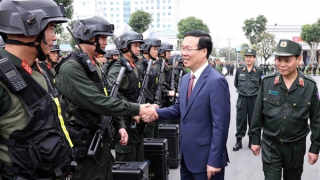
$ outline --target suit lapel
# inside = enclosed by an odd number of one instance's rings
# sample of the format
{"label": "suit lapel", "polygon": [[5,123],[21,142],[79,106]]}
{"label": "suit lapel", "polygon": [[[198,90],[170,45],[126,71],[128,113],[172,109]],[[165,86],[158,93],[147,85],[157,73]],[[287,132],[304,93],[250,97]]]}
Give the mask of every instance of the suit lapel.
{"label": "suit lapel", "polygon": [[[187,103],[187,90],[186,90],[186,94],[184,95],[186,103],[186,108],[183,115],[183,119],[185,115],[186,115],[190,108],[193,103],[193,102],[202,88],[205,83],[206,83],[206,79],[211,69],[212,68],[208,65],[201,74],[196,83],[193,90],[192,91],[190,98]],[[189,76],[188,81],[190,78],[190,73]],[[189,87],[187,86],[189,85],[185,86],[185,87]],[[189,88],[185,88],[187,89]],[[188,82],[189,84],[189,81]]]}

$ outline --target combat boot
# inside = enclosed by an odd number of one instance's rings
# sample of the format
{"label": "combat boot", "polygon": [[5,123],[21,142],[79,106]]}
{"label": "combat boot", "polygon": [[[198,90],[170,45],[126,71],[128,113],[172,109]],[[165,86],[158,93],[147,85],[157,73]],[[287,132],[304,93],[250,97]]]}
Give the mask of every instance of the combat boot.
{"label": "combat boot", "polygon": [[237,138],[237,142],[233,148],[233,151],[237,151],[241,149],[242,147],[242,138]]}
{"label": "combat boot", "polygon": [[251,149],[252,141],[252,137],[249,137],[249,139],[248,148]]}

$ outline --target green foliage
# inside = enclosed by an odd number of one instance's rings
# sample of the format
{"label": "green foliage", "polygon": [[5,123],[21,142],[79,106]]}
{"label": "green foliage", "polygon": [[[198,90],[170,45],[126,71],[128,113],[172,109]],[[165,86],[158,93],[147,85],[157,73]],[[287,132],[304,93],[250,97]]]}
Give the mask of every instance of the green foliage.
{"label": "green foliage", "polygon": [[246,50],[250,48],[250,45],[246,43],[243,43],[241,46],[241,50],[239,54],[239,58],[240,60],[244,60],[245,59],[245,55],[244,55]]}
{"label": "green foliage", "polygon": [[[73,20],[68,22],[68,26],[70,29],[71,31],[73,28],[73,26],[76,21],[77,20]],[[74,49],[76,44],[75,40],[71,37],[70,40],[70,45],[72,48],[73,49]]]}
{"label": "green foliage", "polygon": [[242,27],[243,31],[244,32],[246,37],[249,41],[251,45],[256,45],[262,40],[261,36],[264,31],[266,30],[266,26],[267,20],[265,16],[261,15],[259,15],[255,20],[254,18],[246,19],[244,22],[244,26]]}
{"label": "green foliage", "polygon": [[[229,61],[229,48],[227,47],[223,47],[225,48],[221,48],[219,53],[219,57],[225,57],[225,61]],[[238,58],[236,58],[236,53],[235,48],[230,48],[230,61],[234,61]]]}
{"label": "green foliage", "polygon": [[148,27],[151,23],[151,14],[141,10],[139,10],[130,15],[132,16],[131,17],[130,20],[128,24],[128,25],[132,27],[133,30],[139,33],[141,33],[145,32],[148,28]]}
{"label": "green foliage", "polygon": [[316,53],[318,46],[320,42],[320,19],[317,19],[319,20],[315,23],[310,25],[308,24],[302,26],[302,30],[300,35],[301,39],[305,41],[310,46],[311,50],[311,56],[310,58],[312,62],[314,60],[319,61],[317,60],[316,59]]}
{"label": "green foliage", "polygon": [[178,22],[178,31],[180,33],[176,36],[180,39],[183,39],[185,34],[186,33],[193,30],[202,30],[208,33],[210,33],[210,31],[207,25],[200,19],[198,19],[193,16],[182,19]]}
{"label": "green foliage", "polygon": [[276,48],[275,36],[276,35],[264,32],[261,35],[261,41],[256,45],[254,45],[254,49],[258,50],[257,51],[257,55],[263,57],[265,62],[269,57],[270,57],[275,50]]}
{"label": "green foliage", "polygon": [[[64,6],[66,10],[66,16],[68,19],[72,19],[73,13],[74,12],[73,7],[73,0],[54,0],[57,4],[62,3]],[[57,34],[61,34],[63,32],[63,28],[61,24],[58,24],[56,28],[55,29],[55,33]]]}

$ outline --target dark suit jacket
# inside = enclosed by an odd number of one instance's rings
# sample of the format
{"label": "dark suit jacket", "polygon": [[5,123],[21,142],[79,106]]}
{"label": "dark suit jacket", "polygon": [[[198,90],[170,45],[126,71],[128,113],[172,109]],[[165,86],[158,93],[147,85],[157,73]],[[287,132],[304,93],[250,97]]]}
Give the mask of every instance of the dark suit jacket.
{"label": "dark suit jacket", "polygon": [[206,166],[208,165],[219,168],[227,167],[228,157],[226,146],[230,121],[230,97],[228,83],[222,75],[208,65],[204,70],[195,85],[189,100],[187,103],[187,95],[190,73],[186,74],[182,79],[179,96],[172,107],[156,109],[160,120],[166,119],[181,118],[180,129],[180,154],[183,155],[186,166],[192,173],[201,173],[206,172]]}

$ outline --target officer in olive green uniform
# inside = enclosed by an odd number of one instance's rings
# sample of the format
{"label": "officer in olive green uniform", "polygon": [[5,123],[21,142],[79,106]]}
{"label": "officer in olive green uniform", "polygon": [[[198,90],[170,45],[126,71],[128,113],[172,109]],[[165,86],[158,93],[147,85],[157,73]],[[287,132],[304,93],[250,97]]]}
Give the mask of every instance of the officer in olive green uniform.
{"label": "officer in olive green uniform", "polygon": [[[142,105],[131,103],[123,99],[107,97],[100,69],[94,57],[105,53],[104,49],[107,44],[107,36],[113,35],[114,26],[103,18],[95,16],[90,18],[76,21],[73,27],[73,35],[79,40],[84,52],[87,53],[87,58],[82,61],[77,53],[72,53],[64,59],[56,67],[56,83],[59,90],[63,96],[64,101],[67,108],[67,118],[72,138],[75,143],[75,147],[74,156],[78,163],[78,165],[73,179],[80,180],[105,179],[112,179],[112,172],[111,172],[113,160],[109,145],[111,139],[110,130],[110,123],[106,130],[106,134],[102,139],[94,156],[87,156],[88,149],[95,133],[99,128],[98,124],[104,116],[138,115],[139,113],[144,114],[144,110],[151,110]],[[123,121],[115,121],[114,124],[119,133],[121,138],[119,142],[122,145],[126,145],[128,137]]]}
{"label": "officer in olive green uniform", "polygon": [[[260,150],[262,147],[262,157],[264,174],[266,180],[281,180],[282,169],[283,171],[283,180],[300,180],[303,170],[304,155],[306,151],[306,138],[311,128],[311,144],[308,155],[309,159],[309,164],[314,164],[317,160],[320,147],[320,109],[319,94],[315,80],[296,69],[301,61],[301,45],[289,40],[280,40],[278,44],[274,55],[279,57],[275,60],[278,71],[267,75],[263,78],[258,95],[251,125],[252,138],[252,150],[255,155],[259,155]],[[261,129],[263,129],[262,141],[261,138]],[[308,125],[308,118],[310,120]]]}
{"label": "officer in olive green uniform", "polygon": [[249,137],[249,143],[248,147],[251,148],[251,140],[252,134],[251,136],[250,129],[251,121],[256,99],[261,81],[262,71],[259,67],[254,66],[254,62],[256,59],[256,51],[252,49],[247,49],[245,53],[245,58],[246,66],[238,68],[236,71],[234,83],[235,87],[237,88],[238,96],[236,107],[237,107],[236,124],[237,130],[236,134],[237,142],[233,148],[233,151],[237,151],[242,148],[242,139],[245,135],[247,130],[247,124],[249,127],[248,135]]}
{"label": "officer in olive green uniform", "polygon": [[[142,73],[138,69],[136,63],[140,54],[140,45],[144,43],[142,35],[136,32],[132,31],[127,31],[117,38],[115,42],[117,47],[123,56],[111,66],[108,72],[108,78],[112,81],[116,80],[121,68],[125,64],[129,64],[132,70],[127,70],[122,80],[119,88],[119,92],[120,96],[126,99],[131,102],[137,102],[142,82]],[[137,122],[140,118],[136,116],[128,115],[124,117],[125,123],[129,138],[127,146],[121,146],[117,141],[115,145],[116,159],[118,161],[144,161],[143,135],[144,127],[147,125],[143,122],[136,123],[136,127],[131,127],[133,121]]]}
{"label": "officer in olive green uniform", "polygon": [[64,124],[64,114],[61,112],[60,103],[57,96],[57,90],[35,60],[37,57],[41,62],[46,59],[45,54],[50,54],[50,49],[57,38],[54,32],[56,24],[69,21],[65,18],[65,10],[63,6],[58,6],[53,0],[44,0],[40,2],[35,0],[23,1],[2,0],[0,3],[0,34],[6,43],[5,50],[0,49],[0,179],[8,180],[17,179],[45,179],[49,180],[58,179],[63,179],[69,169],[71,160],[71,153],[73,144],[69,136],[69,132]]}
{"label": "officer in olive green uniform", "polygon": [[[161,40],[157,38],[153,37],[149,37],[145,39],[144,38],[144,43],[140,46],[140,50],[142,53],[142,59],[137,62],[137,66],[141,73],[145,74],[148,64],[149,61],[152,61],[152,63],[149,74],[149,79],[147,93],[147,97],[146,102],[152,104],[154,104],[154,98],[156,93],[158,81],[157,80],[158,73],[155,68],[155,61],[158,56],[158,48],[161,44]],[[159,124],[158,120],[148,124],[147,125],[144,130],[144,137],[147,138],[158,138],[159,136],[159,130],[158,126]]]}

